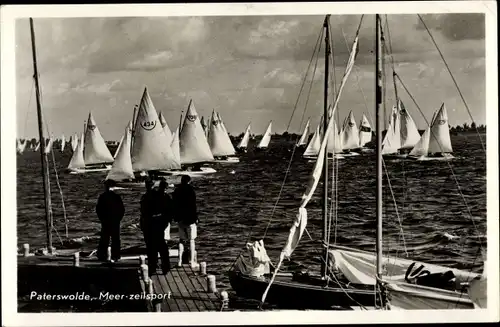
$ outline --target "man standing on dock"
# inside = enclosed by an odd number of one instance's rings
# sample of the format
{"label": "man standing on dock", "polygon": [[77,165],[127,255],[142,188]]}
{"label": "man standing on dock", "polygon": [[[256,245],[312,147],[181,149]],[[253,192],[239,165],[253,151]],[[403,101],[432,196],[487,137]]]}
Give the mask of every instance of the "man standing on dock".
{"label": "man standing on dock", "polygon": [[180,243],[186,244],[189,240],[189,250],[184,252],[182,262],[192,261],[184,258],[191,258],[191,255],[194,251],[195,240],[197,236],[197,225],[199,221],[198,218],[196,200],[196,195],[194,189],[190,184],[191,178],[187,175],[183,175],[181,179],[181,184],[177,186],[173,193],[173,199],[175,211],[175,220],[178,222]]}
{"label": "man standing on dock", "polygon": [[107,250],[111,238],[111,261],[118,261],[120,258],[120,223],[124,215],[125,209],[120,195],[116,194],[111,188],[115,186],[114,180],[107,180],[104,182],[105,188],[105,192],[100,195],[96,207],[96,212],[102,226],[100,241],[98,247],[97,256],[100,261],[107,261]]}
{"label": "man standing on dock", "polygon": [[170,269],[169,249],[164,237],[164,232],[171,220],[169,211],[171,207],[171,201],[170,196],[166,194],[167,182],[162,178],[158,190],[153,190],[153,181],[148,178],[145,183],[146,187],[146,192],[141,199],[141,214],[140,227],[143,232],[146,245],[148,261],[148,270],[151,277],[156,271],[159,251],[161,258],[161,265],[163,273],[166,274]]}

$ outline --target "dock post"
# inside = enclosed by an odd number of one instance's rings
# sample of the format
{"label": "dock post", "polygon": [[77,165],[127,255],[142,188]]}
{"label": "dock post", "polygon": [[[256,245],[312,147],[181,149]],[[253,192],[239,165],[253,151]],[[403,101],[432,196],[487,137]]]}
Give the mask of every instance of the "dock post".
{"label": "dock post", "polygon": [[142,255],[139,256],[140,264],[141,266],[146,264],[146,256]]}
{"label": "dock post", "polygon": [[200,265],[200,272],[202,275],[206,275],[206,262],[201,262]]}
{"label": "dock post", "polygon": [[184,245],[181,243],[179,243],[178,254],[178,267],[181,267],[182,265],[182,258],[184,250]]}
{"label": "dock post", "polygon": [[80,259],[80,252],[75,252],[73,256],[73,262],[75,267],[79,267]]}
{"label": "dock post", "polygon": [[108,247],[107,250],[107,261],[110,261],[111,259],[111,247]]}
{"label": "dock post", "polygon": [[23,243],[23,247],[24,251],[23,256],[27,257],[28,255],[29,257],[30,251],[30,247],[29,243],[25,243],[24,245]]}
{"label": "dock post", "polygon": [[229,306],[229,300],[228,293],[225,291],[223,291],[219,294],[221,295],[222,305],[222,310],[227,309]]}
{"label": "dock post", "polygon": [[165,230],[164,235],[164,239],[167,240],[171,240],[170,231],[171,223],[169,223]]}
{"label": "dock post", "polygon": [[195,240],[190,240],[190,265],[193,266],[196,261],[196,253],[195,244]]}
{"label": "dock post", "polygon": [[216,277],[213,275],[208,275],[207,278],[207,284],[208,291],[209,293],[213,293],[217,292],[216,283]]}
{"label": "dock post", "polygon": [[148,267],[146,264],[142,264],[141,266],[142,276],[145,283],[149,280]]}

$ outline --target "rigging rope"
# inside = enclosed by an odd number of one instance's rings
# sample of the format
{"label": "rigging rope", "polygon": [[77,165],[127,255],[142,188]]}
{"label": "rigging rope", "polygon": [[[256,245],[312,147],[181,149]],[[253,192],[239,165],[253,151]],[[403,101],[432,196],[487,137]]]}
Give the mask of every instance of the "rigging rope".
{"label": "rigging rope", "polygon": [[[476,125],[473,118],[471,112],[465,99],[452,72],[446,61],[433,36],[424,21],[420,14],[417,14],[417,15],[428,33],[440,56],[449,73],[458,92],[467,110],[469,116],[472,122]],[[486,152],[486,150],[481,136],[476,126],[476,131],[482,146],[484,152]]]}

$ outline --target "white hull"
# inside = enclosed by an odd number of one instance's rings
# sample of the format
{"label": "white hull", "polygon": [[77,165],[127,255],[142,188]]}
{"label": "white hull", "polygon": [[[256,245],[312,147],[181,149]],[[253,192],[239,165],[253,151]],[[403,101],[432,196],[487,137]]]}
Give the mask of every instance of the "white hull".
{"label": "white hull", "polygon": [[455,158],[453,155],[449,154],[445,155],[447,156],[432,157],[422,156],[417,157],[408,155],[406,158],[418,161],[446,161],[451,160]]}
{"label": "white hull", "polygon": [[112,165],[106,165],[106,167],[104,168],[78,168],[68,169],[70,174],[82,174],[96,172],[103,172],[111,170]]}
{"label": "white hull", "polygon": [[240,161],[238,157],[229,157],[226,159],[215,159],[215,162],[220,163],[239,163]]}
{"label": "white hull", "polygon": [[201,167],[201,171],[191,171],[175,170],[171,170],[159,171],[163,174],[173,176],[183,175],[187,175],[191,177],[201,176],[216,173],[216,170],[210,167]]}

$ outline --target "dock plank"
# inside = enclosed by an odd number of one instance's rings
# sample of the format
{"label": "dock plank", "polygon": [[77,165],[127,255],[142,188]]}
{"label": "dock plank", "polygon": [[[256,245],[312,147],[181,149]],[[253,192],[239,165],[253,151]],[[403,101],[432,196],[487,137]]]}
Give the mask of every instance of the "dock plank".
{"label": "dock plank", "polygon": [[197,300],[193,296],[188,287],[189,286],[184,283],[184,281],[179,273],[179,269],[174,269],[169,273],[173,275],[172,276],[180,292],[180,293],[184,300],[190,312],[196,312],[200,311],[198,304],[193,300]]}
{"label": "dock plank", "polygon": [[[164,300],[163,299],[162,307],[162,311],[167,312],[179,312],[181,311],[176,301],[171,298],[168,299]],[[169,286],[165,277],[165,275],[161,274],[159,275],[158,276],[158,280],[160,284],[164,294],[167,294],[172,291]]]}
{"label": "dock plank", "polygon": [[190,292],[190,295],[193,299],[197,305],[200,311],[208,311],[213,309],[212,303],[205,290],[200,288],[196,286],[192,279],[193,275],[189,275],[187,271],[183,265],[182,269],[184,273],[180,275],[183,280],[183,282],[187,285]]}
{"label": "dock plank", "polygon": [[189,311],[189,308],[183,298],[180,291],[177,286],[175,282],[171,273],[171,272],[165,275],[165,277],[168,285],[171,291],[171,300],[175,301],[175,302],[178,306],[181,312],[182,311]]}
{"label": "dock plank", "polygon": [[189,275],[191,280],[193,283],[193,287],[197,290],[199,294],[204,300],[206,307],[207,311],[217,311],[221,309],[218,306],[219,299],[216,295],[212,293],[208,293],[208,289],[206,285],[206,277],[194,272],[191,267],[187,265],[183,267],[187,275]]}

